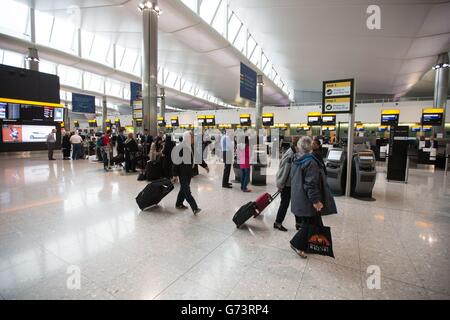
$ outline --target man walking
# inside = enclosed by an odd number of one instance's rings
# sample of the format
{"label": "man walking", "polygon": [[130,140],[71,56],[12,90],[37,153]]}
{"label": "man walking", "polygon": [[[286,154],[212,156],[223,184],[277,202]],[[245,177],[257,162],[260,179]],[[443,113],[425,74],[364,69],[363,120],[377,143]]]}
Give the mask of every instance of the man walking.
{"label": "man walking", "polygon": [[53,153],[55,148],[56,140],[55,133],[56,135],[56,129],[53,129],[50,134],[47,135],[47,139],[46,140],[48,148],[48,159],[51,160],[55,160],[53,157]]}
{"label": "man walking", "polygon": [[222,187],[225,188],[232,188],[232,184],[230,182],[229,184],[229,179],[232,163],[233,155],[232,153],[234,149],[232,145],[231,140],[226,131],[224,131],[221,140],[221,147],[223,156],[224,168],[222,183]]}

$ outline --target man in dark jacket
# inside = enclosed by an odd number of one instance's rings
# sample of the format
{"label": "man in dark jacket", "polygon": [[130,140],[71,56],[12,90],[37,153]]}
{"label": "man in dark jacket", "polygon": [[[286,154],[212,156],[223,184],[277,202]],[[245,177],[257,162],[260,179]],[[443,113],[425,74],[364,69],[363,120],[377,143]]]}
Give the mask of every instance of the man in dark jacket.
{"label": "man in dark jacket", "polygon": [[[184,200],[187,200],[194,214],[197,215],[201,211],[192,195],[190,188],[190,184],[193,173],[193,169],[195,165],[194,160],[194,137],[192,132],[186,131],[183,135],[182,149],[179,154],[182,160],[180,164],[174,161],[173,171],[174,181],[175,183],[178,179],[180,183],[180,190],[177,197],[176,204],[176,209],[187,209],[187,207],[183,204]],[[209,173],[209,168],[203,160],[201,165]]]}
{"label": "man in dark jacket", "polygon": [[[297,217],[302,218],[304,224],[309,224],[323,226],[321,215],[328,215],[337,213],[336,205],[327,183],[325,173],[322,164],[311,154],[312,148],[312,141],[310,137],[301,137],[299,144],[299,152],[297,157],[292,164],[291,177],[291,211]],[[291,247],[302,257],[307,257],[300,248]]]}

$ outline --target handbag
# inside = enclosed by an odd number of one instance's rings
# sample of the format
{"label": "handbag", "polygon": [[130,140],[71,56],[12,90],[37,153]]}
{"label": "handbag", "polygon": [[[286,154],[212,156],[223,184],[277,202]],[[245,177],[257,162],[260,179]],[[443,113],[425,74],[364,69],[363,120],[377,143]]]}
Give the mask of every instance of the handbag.
{"label": "handbag", "polygon": [[298,231],[290,242],[292,246],[299,250],[309,253],[317,254],[334,258],[331,233],[331,228],[327,226],[319,225],[316,223],[306,223],[302,225],[300,230]]}

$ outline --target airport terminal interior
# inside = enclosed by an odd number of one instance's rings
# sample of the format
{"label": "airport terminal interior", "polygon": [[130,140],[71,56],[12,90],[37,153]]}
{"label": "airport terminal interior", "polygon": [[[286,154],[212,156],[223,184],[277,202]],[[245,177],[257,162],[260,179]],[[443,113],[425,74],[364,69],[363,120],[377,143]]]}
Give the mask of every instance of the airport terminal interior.
{"label": "airport terminal interior", "polygon": [[450,3],[436,0],[421,1],[409,0],[127,0],[1,0],[0,13],[0,300],[450,300],[450,168],[449,55],[450,47]]}

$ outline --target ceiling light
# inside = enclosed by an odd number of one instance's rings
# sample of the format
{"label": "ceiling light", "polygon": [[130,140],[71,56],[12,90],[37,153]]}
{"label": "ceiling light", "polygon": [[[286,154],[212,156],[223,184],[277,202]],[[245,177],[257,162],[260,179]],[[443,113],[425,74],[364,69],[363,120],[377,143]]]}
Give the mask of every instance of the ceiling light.
{"label": "ceiling light", "polygon": [[146,1],[145,3],[145,7],[149,9],[151,9],[153,7],[153,3],[149,1]]}

